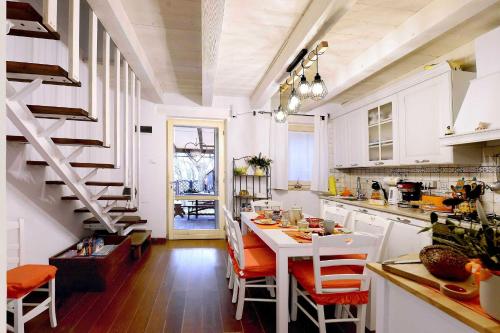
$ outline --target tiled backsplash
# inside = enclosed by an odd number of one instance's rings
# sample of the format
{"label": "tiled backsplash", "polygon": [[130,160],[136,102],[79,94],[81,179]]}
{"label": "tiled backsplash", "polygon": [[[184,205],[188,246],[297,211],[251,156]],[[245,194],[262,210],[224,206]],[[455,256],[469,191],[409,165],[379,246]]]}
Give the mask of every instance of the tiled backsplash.
{"label": "tiled backsplash", "polygon": [[[389,167],[367,168],[341,169],[330,169],[331,174],[335,176],[337,183],[337,192],[341,191],[347,186],[354,194],[356,189],[356,182],[358,175],[361,180],[362,191],[368,195],[371,193],[371,188],[372,180],[376,180],[381,182],[384,177],[391,176],[397,176],[409,181],[428,182],[436,182],[437,188],[431,190],[433,194],[443,194],[450,191],[450,186],[456,184],[457,180],[463,177],[467,180],[476,177],[476,179],[490,184],[496,180],[496,171],[498,167],[495,166],[492,156],[498,153],[499,147],[484,148],[483,155],[487,157],[482,161],[478,161],[478,165],[441,165],[410,167]],[[500,215],[500,193],[495,193],[487,189],[481,199],[483,204],[488,212],[494,212]]]}

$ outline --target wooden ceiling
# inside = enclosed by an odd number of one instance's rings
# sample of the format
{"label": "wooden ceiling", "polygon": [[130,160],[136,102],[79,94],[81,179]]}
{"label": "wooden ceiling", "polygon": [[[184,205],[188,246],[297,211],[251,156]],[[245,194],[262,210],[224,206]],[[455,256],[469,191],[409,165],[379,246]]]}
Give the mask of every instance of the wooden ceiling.
{"label": "wooden ceiling", "polygon": [[[207,84],[214,85],[208,90],[217,96],[246,96],[254,98],[255,94],[271,94],[263,96],[268,100],[275,91],[281,75],[265,79],[271,73],[283,73],[283,69],[276,70],[276,60],[286,49],[298,50],[313,40],[300,44],[293,37],[300,24],[309,24],[311,30],[308,38],[316,36],[320,26],[306,15],[312,6],[311,0],[216,0],[224,3],[219,10],[223,11],[222,29],[218,32],[216,53],[217,57],[214,82],[202,82],[202,38],[204,34],[202,22],[202,2],[211,0],[121,0],[124,8],[161,86],[164,93],[179,93],[201,103],[202,85]],[[472,48],[466,45],[479,35],[500,24],[499,0],[344,0],[346,11],[337,10],[335,20],[320,38],[329,42],[330,47],[320,59],[320,71],[331,93],[327,100],[341,103],[364,94],[404,75],[422,65],[435,60],[455,50],[457,57],[473,59]],[[413,40],[406,44],[403,51],[398,49],[379,59],[375,56],[370,68],[363,69],[363,60],[372,61],[369,55],[386,46],[388,35],[396,43],[410,30]],[[258,85],[265,81],[268,86],[259,90]],[[314,6],[321,2],[328,4],[326,0],[315,0]],[[309,109],[319,105],[310,103],[305,106]],[[428,17],[429,27],[424,26]],[[290,51],[289,58],[296,51]]]}

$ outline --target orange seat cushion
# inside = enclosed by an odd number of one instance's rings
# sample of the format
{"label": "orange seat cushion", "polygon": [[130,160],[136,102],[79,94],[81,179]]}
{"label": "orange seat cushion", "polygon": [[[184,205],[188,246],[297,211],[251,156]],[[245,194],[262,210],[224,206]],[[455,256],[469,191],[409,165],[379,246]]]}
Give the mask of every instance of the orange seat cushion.
{"label": "orange seat cushion", "polygon": [[7,271],[7,297],[14,299],[19,298],[25,295],[50,281],[55,278],[57,269],[55,266],[47,265],[23,265]]}
{"label": "orange seat cushion", "polygon": [[240,268],[237,260],[233,260],[233,264],[235,272],[239,277],[247,279],[250,278],[254,278],[270,276],[274,276],[276,273],[276,260],[274,252],[268,248],[254,248],[250,249],[244,249],[245,263],[245,268],[243,269]]}
{"label": "orange seat cushion", "polygon": [[[300,285],[307,291],[315,302],[320,305],[339,304],[368,304],[368,291],[360,291],[317,294],[315,288],[315,282],[314,277],[313,262],[309,260],[305,260],[303,261],[295,261],[292,269],[292,273],[295,277]],[[323,288],[360,288],[360,280],[336,280],[332,281],[323,281]],[[328,275],[339,274],[360,274],[349,266],[335,266],[333,267],[323,267],[321,272]]]}
{"label": "orange seat cushion", "polygon": [[256,248],[263,247],[267,247],[267,246],[256,234],[252,233],[248,233],[242,237],[243,239],[243,244],[245,249]]}

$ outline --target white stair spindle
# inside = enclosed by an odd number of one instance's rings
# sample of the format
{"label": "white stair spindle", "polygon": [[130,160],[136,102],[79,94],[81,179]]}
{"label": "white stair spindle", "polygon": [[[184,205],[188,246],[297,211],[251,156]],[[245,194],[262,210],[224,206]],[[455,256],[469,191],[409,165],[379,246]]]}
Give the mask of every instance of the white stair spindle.
{"label": "white stair spindle", "polygon": [[114,162],[115,168],[120,168],[121,164],[122,151],[121,150],[121,89],[120,85],[121,77],[121,55],[119,50],[116,46],[115,55],[115,74],[116,78],[115,95],[115,132],[114,130],[115,139]]}
{"label": "white stair spindle", "polygon": [[43,0],[43,24],[52,31],[55,32],[57,31],[57,0]]}
{"label": "white stair spindle", "polygon": [[141,83],[138,79],[136,84],[137,94],[137,124],[136,135],[137,145],[136,143],[137,151],[136,161],[137,165],[136,169],[137,177],[136,175],[137,191],[138,189],[136,196],[136,206],[139,207],[140,189],[140,138],[141,132],[140,134],[140,129],[141,121],[140,123],[141,115]]}
{"label": "white stair spindle", "polygon": [[125,187],[130,187],[129,162],[129,138],[128,134],[129,120],[129,68],[128,64],[126,60],[124,60],[124,93],[125,97],[124,103],[125,117],[124,115],[125,120],[124,133],[124,183]]}
{"label": "white stair spindle", "polygon": [[136,146],[135,137],[136,115],[136,77],[134,72],[132,70],[131,75],[131,103],[132,107],[131,114],[131,122],[130,126],[131,134],[130,132],[131,139],[131,143],[132,147],[131,152],[131,200],[132,204],[135,204],[136,175],[135,169],[136,165]]}
{"label": "white stair spindle", "polygon": [[69,50],[68,55],[69,56],[68,63],[68,77],[76,82],[80,81],[79,80],[79,75],[80,57],[79,53],[80,45],[79,41],[80,29],[80,0],[69,0],[69,23],[68,46]]}
{"label": "white stair spindle", "polygon": [[103,100],[104,104],[103,113],[103,122],[102,126],[103,130],[103,144],[106,148],[110,146],[110,133],[109,129],[110,125],[109,115],[110,103],[110,37],[108,33],[103,29],[103,53],[104,71],[103,94]]}
{"label": "white stair spindle", "polygon": [[97,55],[97,43],[98,39],[97,35],[98,31],[98,22],[97,17],[93,11],[89,8],[89,34],[88,49],[89,53],[88,57],[89,79],[89,109],[88,111],[91,118],[97,119]]}

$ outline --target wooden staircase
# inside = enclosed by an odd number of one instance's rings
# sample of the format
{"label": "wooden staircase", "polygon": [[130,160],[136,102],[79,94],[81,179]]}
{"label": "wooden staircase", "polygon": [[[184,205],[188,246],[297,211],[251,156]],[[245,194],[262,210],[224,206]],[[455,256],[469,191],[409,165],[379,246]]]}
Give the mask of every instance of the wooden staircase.
{"label": "wooden staircase", "polygon": [[[51,166],[60,179],[45,181],[46,185],[65,185],[75,194],[61,196],[62,201],[81,201],[84,207],[75,209],[74,213],[91,213],[93,216],[84,220],[82,225],[87,229],[124,235],[132,233],[134,252],[140,255],[151,239],[151,231],[144,230],[147,221],[138,216],[125,214],[138,212],[131,199],[136,195],[104,194],[109,187],[118,188],[126,186],[127,182],[92,179],[100,169],[114,169],[119,166],[114,163],[80,162],[69,162],[84,149],[101,148],[109,148],[109,138],[103,133],[103,140],[93,139],[50,137],[52,133],[67,121],[98,123],[97,116],[93,116],[98,108],[92,96],[97,100],[97,94],[89,94],[89,112],[80,108],[34,104],[26,105],[22,100],[43,84],[81,87],[81,83],[78,79],[79,49],[79,25],[73,24],[68,34],[77,44],[71,44],[71,38],[68,38],[69,71],[58,65],[27,62],[6,61],[6,80],[27,83],[24,88],[17,90],[8,82],[6,104],[9,118],[23,135],[6,135],[7,142],[19,144],[30,144],[41,156],[42,160],[27,160],[27,166]],[[60,36],[51,25],[43,23],[51,21],[40,15],[29,3],[6,1],[7,19],[10,26],[8,35],[59,41]],[[92,71],[97,69],[97,52],[86,61],[89,67],[89,92],[92,92],[92,86],[97,87],[96,76],[92,76]],[[69,21],[78,22],[80,15],[80,6],[72,6],[79,2],[68,0],[70,11]],[[89,9],[90,18],[89,31],[97,36],[98,22],[94,13]],[[58,146],[75,147],[74,151],[65,157]],[[50,119],[56,121],[46,128],[36,119]],[[76,168],[92,169],[83,178],[76,172]],[[93,47],[97,48],[97,39],[89,38],[89,50]],[[103,120],[109,122],[109,108],[103,109]],[[116,125],[115,139],[120,136],[121,127]],[[126,201],[126,205],[116,206],[120,202]],[[95,193],[89,189],[99,187]],[[131,68],[126,67],[127,74]],[[120,50],[116,50],[119,58]],[[108,72],[110,61],[108,56]],[[126,105],[125,113],[129,112]],[[122,111],[117,108],[117,114]],[[101,201],[107,201],[101,206]],[[138,125],[133,123],[131,128]]]}

